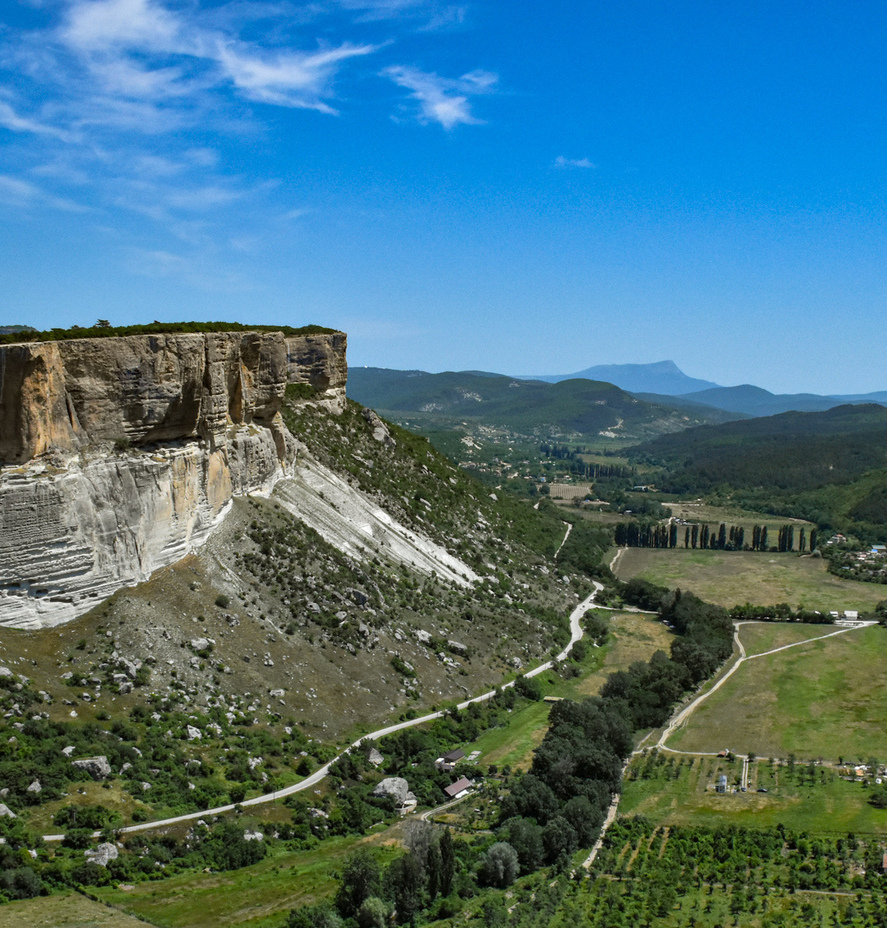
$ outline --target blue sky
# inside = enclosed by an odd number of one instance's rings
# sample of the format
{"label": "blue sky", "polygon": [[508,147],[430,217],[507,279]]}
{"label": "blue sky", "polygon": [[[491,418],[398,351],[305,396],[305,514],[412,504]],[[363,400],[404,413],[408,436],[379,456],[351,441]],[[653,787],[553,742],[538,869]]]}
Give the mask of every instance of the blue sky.
{"label": "blue sky", "polygon": [[44,328],[109,319],[115,324],[184,319],[327,325],[348,331],[350,363],[431,370],[482,369],[514,373],[564,373],[595,364],[674,360],[689,374],[727,384],[752,382],[779,392],[861,392],[887,388],[884,357],[887,296],[885,5],[876,3],[532,2],[405,0],[320,0],[314,3],[187,0],[4,0],[0,19],[0,323],[27,323]]}

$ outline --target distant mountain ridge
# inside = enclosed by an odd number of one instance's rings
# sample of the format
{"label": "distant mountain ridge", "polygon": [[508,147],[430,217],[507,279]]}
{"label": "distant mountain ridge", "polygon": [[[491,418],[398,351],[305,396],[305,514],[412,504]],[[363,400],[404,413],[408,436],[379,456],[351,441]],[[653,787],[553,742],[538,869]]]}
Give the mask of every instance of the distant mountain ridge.
{"label": "distant mountain ridge", "polygon": [[682,372],[673,360],[644,364],[610,364],[593,366],[572,374],[558,375],[543,375],[519,378],[555,383],[571,379],[587,379],[601,381],[613,384],[631,393],[647,393],[668,396],[677,396],[720,387],[716,383],[691,377]]}
{"label": "distant mountain ridge", "polygon": [[476,371],[434,373],[353,366],[349,371],[348,394],[358,401],[396,419],[407,414],[420,414],[448,427],[456,420],[509,429],[547,439],[558,436],[604,436],[610,438],[641,438],[702,424],[737,418],[734,414],[699,404],[686,404],[690,409],[678,409],[674,403],[645,401],[608,382],[578,378],[556,383],[541,382]]}
{"label": "distant mountain ridge", "polygon": [[[777,415],[786,412],[823,412],[842,405],[855,405],[868,404],[887,405],[887,392],[882,391],[864,395],[836,395],[828,396],[809,393],[789,394],[774,394],[762,388],[749,384],[730,387],[719,387],[683,395],[678,399],[711,406],[727,411],[756,417]],[[653,401],[663,401],[668,398],[644,397]]]}

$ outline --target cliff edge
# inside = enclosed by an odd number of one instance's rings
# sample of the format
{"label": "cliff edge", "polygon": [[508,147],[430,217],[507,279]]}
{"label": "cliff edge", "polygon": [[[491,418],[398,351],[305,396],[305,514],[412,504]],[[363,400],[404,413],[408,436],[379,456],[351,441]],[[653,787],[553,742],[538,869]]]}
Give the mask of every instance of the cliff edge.
{"label": "cliff edge", "polygon": [[120,587],[137,583],[201,544],[225,514],[234,496],[255,492],[268,493],[279,478],[292,472],[298,447],[279,412],[288,384],[306,384],[305,397],[338,413],[344,408],[347,375],[346,336],[342,333],[294,336],[276,332],[213,332],[23,343],[0,346],[0,624],[27,627],[53,625],[75,618]]}

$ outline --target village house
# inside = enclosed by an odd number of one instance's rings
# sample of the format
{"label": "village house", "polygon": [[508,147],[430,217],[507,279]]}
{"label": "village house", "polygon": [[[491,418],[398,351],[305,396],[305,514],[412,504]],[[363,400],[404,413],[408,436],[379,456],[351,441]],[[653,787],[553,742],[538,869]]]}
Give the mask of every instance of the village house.
{"label": "village house", "polygon": [[456,749],[436,759],[435,764],[437,768],[442,771],[449,772],[455,769],[456,764],[462,760],[465,756],[464,750],[460,749]]}
{"label": "village house", "polygon": [[444,788],[444,792],[452,799],[460,799],[467,795],[473,782],[465,777],[461,777],[449,786]]}

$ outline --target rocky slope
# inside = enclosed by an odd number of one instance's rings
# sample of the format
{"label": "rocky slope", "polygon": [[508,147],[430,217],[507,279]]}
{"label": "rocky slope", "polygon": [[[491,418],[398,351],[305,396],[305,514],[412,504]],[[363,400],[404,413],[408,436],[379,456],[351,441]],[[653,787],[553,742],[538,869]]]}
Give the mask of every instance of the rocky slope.
{"label": "rocky slope", "polygon": [[203,543],[238,495],[269,492],[280,478],[293,472],[298,445],[282,421],[280,410],[289,384],[292,396],[340,413],[344,407],[347,372],[345,334],[292,336],[271,332],[229,332],[135,336],[0,346],[0,623],[25,628],[57,624],[78,616],[122,586],[134,584]]}

